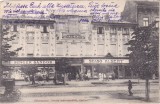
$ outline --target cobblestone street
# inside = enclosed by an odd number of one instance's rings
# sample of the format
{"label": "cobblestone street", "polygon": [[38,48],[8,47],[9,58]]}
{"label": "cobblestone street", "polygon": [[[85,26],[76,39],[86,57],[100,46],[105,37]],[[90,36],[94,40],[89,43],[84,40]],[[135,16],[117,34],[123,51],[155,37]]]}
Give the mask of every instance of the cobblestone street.
{"label": "cobblestone street", "polygon": [[[127,79],[121,79],[119,80],[115,80],[105,81],[103,82],[95,80],[85,81],[70,81],[69,80],[68,85],[55,85],[51,83],[53,82],[48,82],[43,85],[32,86],[28,84],[28,86],[26,82],[17,82],[16,84],[16,88],[18,88],[22,93],[21,98],[19,102],[16,102],[16,104],[19,103],[19,104],[28,103],[55,103],[82,103],[88,104],[89,103],[96,103],[100,102],[104,103],[108,102],[109,104],[112,103],[114,104],[119,103],[145,103],[145,86],[144,80],[140,80],[139,84],[136,80],[132,80],[133,82],[133,96],[128,96],[128,94]],[[151,91],[150,96],[151,100],[149,103],[153,104],[154,103],[158,103],[158,81],[154,80],[154,82],[152,79],[150,87],[151,88],[150,93]]]}

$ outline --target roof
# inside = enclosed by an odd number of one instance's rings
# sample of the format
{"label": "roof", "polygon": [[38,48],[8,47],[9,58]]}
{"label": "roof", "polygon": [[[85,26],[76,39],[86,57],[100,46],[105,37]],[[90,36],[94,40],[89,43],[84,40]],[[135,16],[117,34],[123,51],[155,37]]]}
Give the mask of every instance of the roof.
{"label": "roof", "polygon": [[95,22],[91,22],[94,23],[101,23],[114,24],[125,24],[132,25],[136,25],[138,24],[134,23],[122,20],[109,20],[111,21],[107,21],[97,22],[99,21]]}
{"label": "roof", "polygon": [[136,2],[138,6],[145,6],[149,7],[147,6],[155,7],[159,7],[159,2],[158,1],[148,0],[140,0],[142,1],[139,0],[138,1],[134,1]]}
{"label": "roof", "polygon": [[33,24],[37,23],[40,24],[53,23],[56,21],[52,20],[37,20],[23,19],[3,19],[3,23],[24,23]]}

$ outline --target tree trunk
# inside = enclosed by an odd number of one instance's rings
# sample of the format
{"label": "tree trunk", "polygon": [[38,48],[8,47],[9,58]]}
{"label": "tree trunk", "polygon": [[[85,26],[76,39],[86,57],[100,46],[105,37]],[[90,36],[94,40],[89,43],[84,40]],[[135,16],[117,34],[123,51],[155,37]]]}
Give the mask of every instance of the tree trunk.
{"label": "tree trunk", "polygon": [[35,85],[35,77],[33,73],[32,78],[32,85]]}
{"label": "tree trunk", "polygon": [[57,85],[57,72],[55,70],[55,74],[54,81],[55,85]]}
{"label": "tree trunk", "polygon": [[149,101],[150,99],[149,95],[150,91],[149,93],[150,86],[149,83],[149,79],[147,77],[146,82],[146,101]]}
{"label": "tree trunk", "polygon": [[0,66],[0,88],[2,85],[2,78],[3,72]]}
{"label": "tree trunk", "polygon": [[1,85],[2,77],[3,73],[2,68],[2,48],[1,50],[2,44],[2,20],[0,18],[0,87]]}

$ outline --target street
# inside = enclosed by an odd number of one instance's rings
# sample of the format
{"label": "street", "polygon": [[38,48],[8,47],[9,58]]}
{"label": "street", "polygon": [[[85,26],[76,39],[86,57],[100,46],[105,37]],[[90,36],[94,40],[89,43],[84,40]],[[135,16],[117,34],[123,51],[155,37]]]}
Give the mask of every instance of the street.
{"label": "street", "polygon": [[[133,95],[134,96],[129,96],[128,93],[127,79],[118,79],[120,80],[100,81],[96,80],[84,81],[69,81],[67,85],[54,85],[51,81],[49,82],[45,82],[45,84],[33,86],[25,82],[16,82],[16,88],[18,88],[21,92],[21,98],[19,102],[15,102],[16,104],[18,103],[20,104],[27,103],[44,103],[50,104],[57,103],[72,103],[76,104],[83,103],[87,104],[90,103],[110,103],[116,104],[123,103],[146,103],[145,100],[145,85],[144,80],[140,80],[139,84],[137,80],[132,80],[133,84],[133,89],[132,87]],[[158,80],[152,80],[150,86],[151,90],[150,91],[150,97],[151,99],[149,103],[158,103],[159,90],[158,89]]]}

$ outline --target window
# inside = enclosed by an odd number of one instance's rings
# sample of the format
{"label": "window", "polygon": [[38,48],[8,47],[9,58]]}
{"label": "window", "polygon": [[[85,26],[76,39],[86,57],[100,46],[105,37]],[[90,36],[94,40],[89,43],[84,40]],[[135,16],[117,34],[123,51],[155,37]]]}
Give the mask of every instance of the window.
{"label": "window", "polygon": [[25,26],[26,25],[22,24],[21,23],[20,28],[24,28]]}
{"label": "window", "polygon": [[72,43],[69,47],[69,52],[71,56],[77,56],[79,51],[79,49],[78,45],[73,43],[73,45]]}
{"label": "window", "polygon": [[43,26],[43,32],[46,33],[47,33],[47,26]]}
{"label": "window", "polygon": [[97,45],[97,52],[98,50],[97,54],[101,56],[104,55],[104,45]]}
{"label": "window", "polygon": [[110,41],[111,43],[115,43],[117,40],[117,36],[115,35],[110,35]]}
{"label": "window", "polygon": [[130,46],[126,45],[123,45],[122,48],[123,52],[123,56],[126,56],[124,55],[129,54],[128,47]]}
{"label": "window", "polygon": [[81,28],[80,26],[81,30],[88,30],[89,26],[87,23],[85,23],[81,24]]}
{"label": "window", "polygon": [[124,43],[127,43],[128,42],[130,37],[128,36],[130,35],[123,35],[122,39]]}
{"label": "window", "polygon": [[27,33],[27,38],[26,36],[27,42],[28,43],[33,43],[34,41],[34,33],[29,33],[31,32]]}
{"label": "window", "polygon": [[17,34],[13,34],[15,35],[14,40],[12,40],[13,45],[14,44],[18,44],[19,38],[19,34],[15,33]]}
{"label": "window", "polygon": [[47,43],[48,43],[49,39],[49,35],[45,33],[43,34],[42,35],[42,42]]}
{"label": "window", "polygon": [[54,29],[54,24],[52,24],[51,26],[50,24],[50,29]]}
{"label": "window", "polygon": [[36,28],[39,29],[40,27],[39,23],[38,25],[37,23]]}
{"label": "window", "polygon": [[123,32],[122,30],[123,34],[124,35],[129,35],[129,29],[127,28],[123,28]]}
{"label": "window", "polygon": [[13,31],[16,32],[17,32],[17,25],[13,25]]}
{"label": "window", "polygon": [[97,32],[97,34],[104,34],[104,27],[98,27]]}
{"label": "window", "polygon": [[78,34],[79,30],[78,25],[78,21],[74,20],[70,20],[69,23],[69,33]]}
{"label": "window", "polygon": [[116,56],[117,54],[117,49],[116,44],[111,44],[110,47],[110,51],[111,55]]}
{"label": "window", "polygon": [[27,56],[33,56],[34,52],[34,44],[27,44],[26,50],[27,48],[26,53],[27,51]]}
{"label": "window", "polygon": [[143,18],[143,26],[148,26],[149,24],[149,18]]}
{"label": "window", "polygon": [[155,20],[156,22],[156,28],[160,27],[159,26],[159,18],[157,16]]}
{"label": "window", "polygon": [[48,56],[49,54],[49,45],[47,44],[42,44],[41,47],[41,55],[44,56]]}
{"label": "window", "polygon": [[110,29],[110,33],[112,34],[116,34],[117,32],[116,28],[112,27]]}
{"label": "window", "polygon": [[59,56],[63,56],[64,54],[64,47],[63,46],[65,45],[60,44],[56,44],[56,55]]}
{"label": "window", "polygon": [[26,30],[29,31],[34,31],[34,30],[33,27],[34,29],[33,25],[28,25]]}
{"label": "window", "polygon": [[57,30],[62,31],[60,30],[65,30],[66,26],[65,22],[61,22],[57,23],[57,27],[56,25]]}

